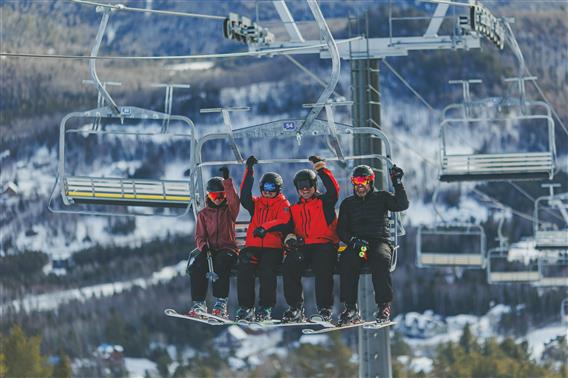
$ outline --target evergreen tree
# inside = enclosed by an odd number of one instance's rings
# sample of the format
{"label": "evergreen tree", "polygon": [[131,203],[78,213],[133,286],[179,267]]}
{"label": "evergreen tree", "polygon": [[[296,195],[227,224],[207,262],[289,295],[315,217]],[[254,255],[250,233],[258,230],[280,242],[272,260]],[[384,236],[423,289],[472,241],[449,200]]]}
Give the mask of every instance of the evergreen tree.
{"label": "evergreen tree", "polygon": [[4,355],[1,351],[1,344],[0,347],[0,378],[4,378],[6,375],[7,370],[6,363]]}
{"label": "evergreen tree", "polygon": [[60,352],[58,358],[59,356],[59,360],[58,362],[54,367],[53,374],[53,378],[71,378],[72,376],[71,362],[68,356],[62,352]]}
{"label": "evergreen tree", "polygon": [[3,343],[2,348],[6,362],[6,378],[33,377],[50,377],[52,374],[52,368],[48,364],[46,358],[41,355],[40,350],[41,337],[35,337],[27,338],[22,329],[17,324],[11,328],[8,338]]}

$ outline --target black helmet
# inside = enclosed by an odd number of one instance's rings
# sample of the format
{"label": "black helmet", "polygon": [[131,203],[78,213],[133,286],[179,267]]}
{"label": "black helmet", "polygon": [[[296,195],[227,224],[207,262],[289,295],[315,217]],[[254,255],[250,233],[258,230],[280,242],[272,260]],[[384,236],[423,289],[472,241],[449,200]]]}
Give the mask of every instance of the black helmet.
{"label": "black helmet", "polygon": [[283,181],[282,177],[278,174],[274,172],[268,172],[263,175],[260,181],[259,187],[261,191],[265,191],[281,193],[280,192],[283,185]]}
{"label": "black helmet", "polygon": [[303,169],[298,171],[295,176],[293,181],[295,186],[297,190],[308,187],[316,187],[317,179],[317,175],[313,170],[307,169]]}
{"label": "black helmet", "polygon": [[208,180],[206,187],[206,191],[209,192],[221,192],[225,190],[223,184],[223,178],[219,177],[213,177]]}
{"label": "black helmet", "polygon": [[357,166],[352,170],[351,177],[362,176],[366,177],[371,176],[374,181],[375,174],[371,167],[367,165],[360,165],[358,166]]}

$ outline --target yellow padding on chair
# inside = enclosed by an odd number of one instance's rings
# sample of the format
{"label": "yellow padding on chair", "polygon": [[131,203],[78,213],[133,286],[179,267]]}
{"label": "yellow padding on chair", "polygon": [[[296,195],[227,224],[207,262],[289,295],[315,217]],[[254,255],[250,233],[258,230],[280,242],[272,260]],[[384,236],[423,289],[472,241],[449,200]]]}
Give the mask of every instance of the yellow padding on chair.
{"label": "yellow padding on chair", "polygon": [[159,200],[174,201],[189,202],[192,198],[188,196],[168,196],[152,195],[136,194],[138,195],[131,194],[109,193],[100,193],[84,192],[72,191],[67,193],[67,196],[72,197],[85,197],[106,198],[129,199]]}

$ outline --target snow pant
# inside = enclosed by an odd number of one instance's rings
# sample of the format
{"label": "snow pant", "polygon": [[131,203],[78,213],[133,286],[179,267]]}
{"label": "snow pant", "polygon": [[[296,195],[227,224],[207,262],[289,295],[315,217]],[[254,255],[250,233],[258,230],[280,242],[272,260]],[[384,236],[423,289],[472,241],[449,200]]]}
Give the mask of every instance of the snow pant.
{"label": "snow pant", "polygon": [[288,252],[284,259],[283,270],[284,295],[287,302],[290,307],[298,307],[303,305],[303,291],[301,279],[303,271],[311,266],[315,276],[315,282],[316,302],[318,309],[333,307],[333,274],[337,259],[337,245],[333,244],[309,244],[302,247],[297,252]]}
{"label": "snow pant", "polygon": [[282,262],[282,250],[271,248],[247,247],[240,252],[237,279],[238,301],[240,306],[247,308],[253,308],[255,301],[255,282],[257,272],[260,282],[259,305],[263,307],[273,307],[276,303],[277,271]]}
{"label": "snow pant", "polygon": [[[233,251],[227,250],[212,251],[213,270],[220,277],[212,284],[213,296],[217,298],[227,298],[229,293],[229,280],[231,270],[237,259],[237,255]],[[206,276],[208,272],[207,254],[202,252],[198,254],[190,268],[191,294],[193,301],[204,301],[206,298],[209,281]]]}
{"label": "snow pant", "polygon": [[392,301],[393,297],[392,281],[391,279],[390,268],[393,249],[389,243],[377,241],[378,242],[370,242],[367,252],[367,261],[366,263],[359,257],[358,252],[348,248],[340,254],[339,262],[340,284],[340,300],[349,306],[357,303],[358,295],[358,285],[361,268],[364,264],[368,264],[371,272],[375,295],[375,300],[377,304]]}

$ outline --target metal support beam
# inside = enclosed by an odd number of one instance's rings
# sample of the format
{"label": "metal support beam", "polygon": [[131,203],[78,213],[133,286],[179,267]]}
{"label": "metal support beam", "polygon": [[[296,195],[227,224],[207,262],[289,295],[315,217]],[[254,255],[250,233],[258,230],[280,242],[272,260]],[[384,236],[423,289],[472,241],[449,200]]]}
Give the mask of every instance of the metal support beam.
{"label": "metal support beam", "polygon": [[300,32],[298,27],[284,0],[277,0],[272,2],[273,4],[286,29],[286,30],[290,37],[290,42],[304,42],[304,39]]}
{"label": "metal support beam", "polygon": [[[353,106],[353,127],[374,127],[380,129],[381,121],[381,115],[379,79],[379,61],[375,59],[351,60],[351,75]],[[359,377],[366,378],[373,377],[392,378],[392,368],[391,364],[389,331],[388,327],[377,330],[371,330],[359,329]],[[376,306],[374,298],[374,290],[370,275],[360,276],[359,299],[361,313],[364,319],[372,319]],[[381,143],[371,138],[356,138],[354,142],[354,154],[381,153]],[[382,182],[382,174],[386,169],[386,164],[383,163],[382,172],[376,172],[380,178],[374,182],[380,186]]]}

